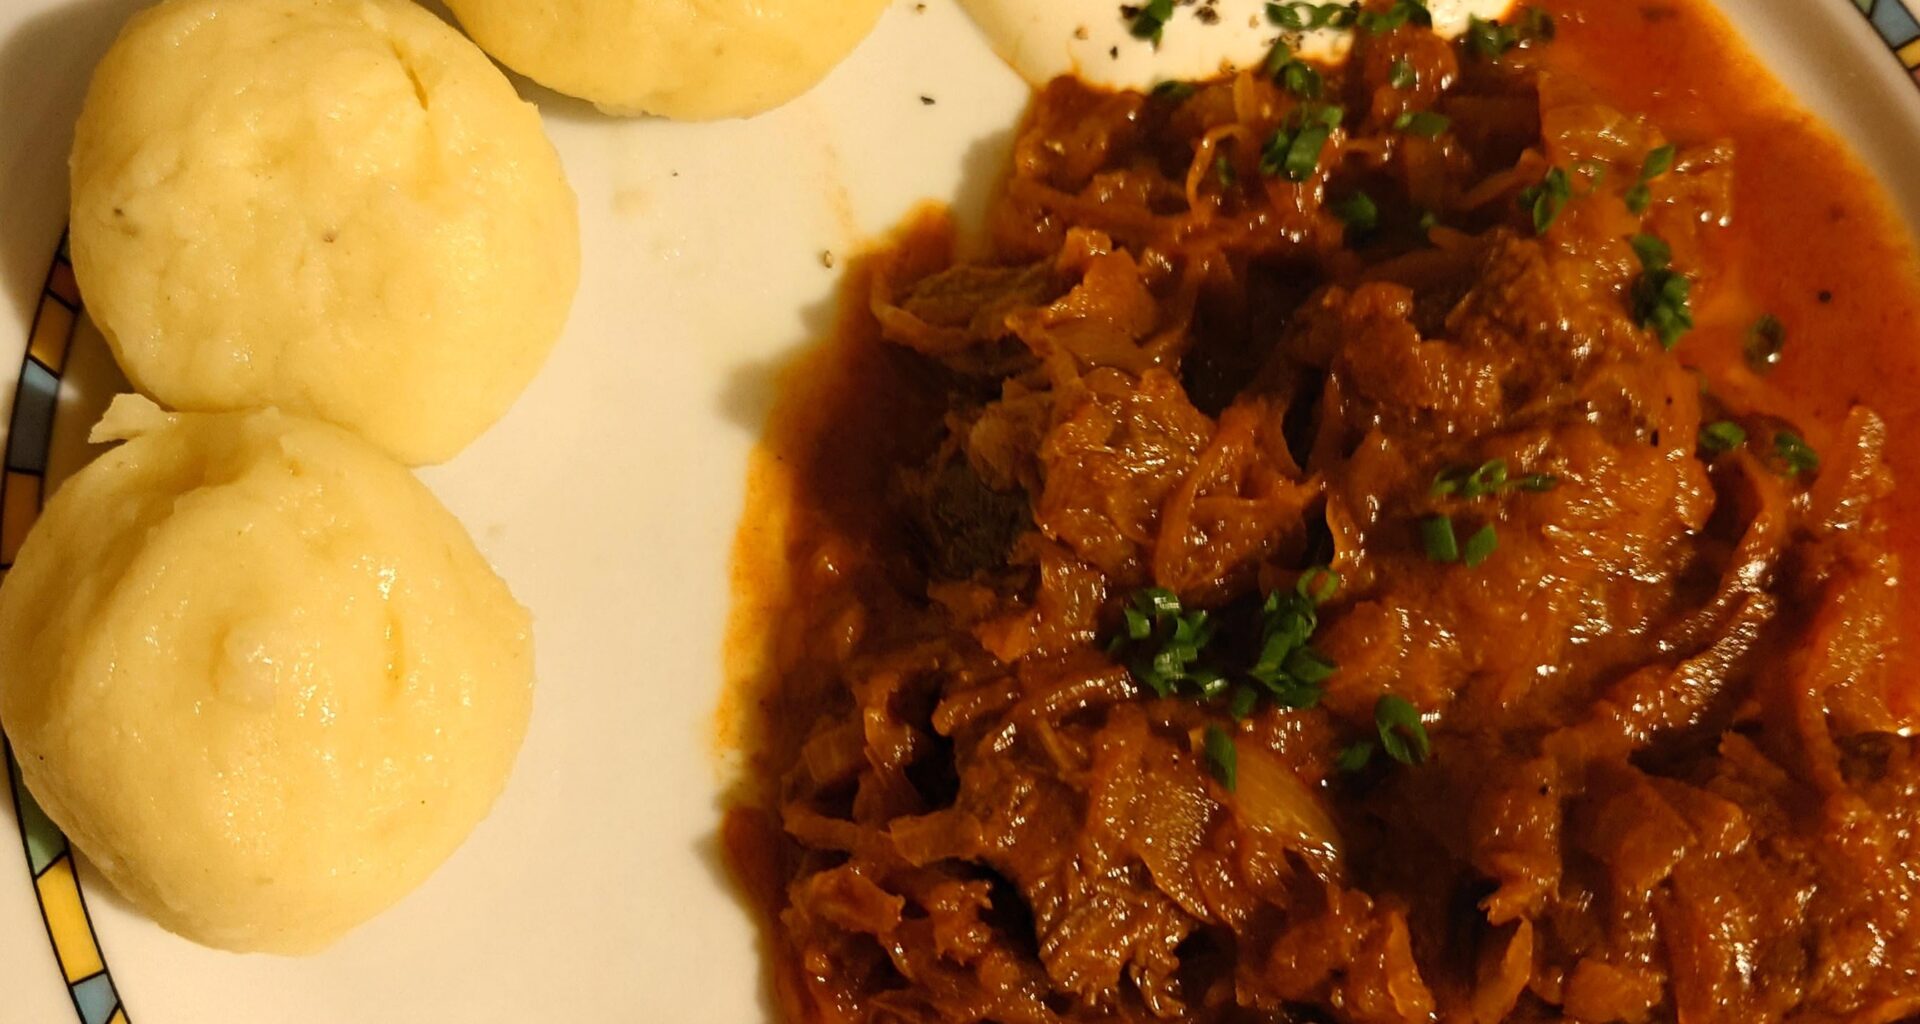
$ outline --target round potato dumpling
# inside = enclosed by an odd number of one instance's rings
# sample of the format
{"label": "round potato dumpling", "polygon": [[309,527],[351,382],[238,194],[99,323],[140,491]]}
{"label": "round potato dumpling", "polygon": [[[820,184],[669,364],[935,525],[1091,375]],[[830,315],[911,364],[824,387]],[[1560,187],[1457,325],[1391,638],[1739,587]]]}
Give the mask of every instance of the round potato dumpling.
{"label": "round potato dumpling", "polygon": [[402,465],[337,427],[281,413],[171,414],[130,396],[110,410],[95,439],[130,438],[75,475],[48,504],[0,591],[0,713],[26,785],[50,818],[132,904],[168,929],[206,945],[237,951],[308,952],[322,947],[408,893],[459,845],[500,794],[529,720],[532,680],[529,619],[453,517]]}
{"label": "round potato dumpling", "polygon": [[614,114],[649,113],[686,121],[745,117],[777,107],[807,91],[849,54],[874,25],[887,0],[568,0],[447,0],[449,7],[476,42],[508,66],[559,92],[585,99]]}
{"label": "round potato dumpling", "polygon": [[347,426],[410,464],[452,457],[503,414],[540,367],[564,325],[578,281],[579,241],[575,201],[534,108],[520,100],[503,74],[457,31],[406,0],[169,0],[132,18],[96,70],[78,123],[72,158],[71,254],[84,299],[134,386],[175,410],[220,411],[273,406]]}

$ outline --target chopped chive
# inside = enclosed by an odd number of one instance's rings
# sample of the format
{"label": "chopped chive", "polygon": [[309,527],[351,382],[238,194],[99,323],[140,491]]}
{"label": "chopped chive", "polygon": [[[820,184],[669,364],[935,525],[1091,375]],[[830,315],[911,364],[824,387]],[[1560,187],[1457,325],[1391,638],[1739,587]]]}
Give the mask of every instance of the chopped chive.
{"label": "chopped chive", "polygon": [[1448,516],[1436,515],[1422,519],[1419,528],[1422,544],[1426,557],[1435,562],[1450,563],[1458,561],[1461,556],[1453,522]]}
{"label": "chopped chive", "polygon": [[1703,426],[1699,433],[1699,446],[1710,454],[1721,454],[1732,450],[1744,444],[1747,439],[1747,433],[1739,424],[1730,420],[1721,420]]}
{"label": "chopped chive", "polygon": [[1468,475],[1462,489],[1465,496],[1471,498],[1478,497],[1493,493],[1506,485],[1509,477],[1509,468],[1505,459],[1492,459],[1477,467]]}
{"label": "chopped chive", "polygon": [[1295,710],[1307,710],[1316,707],[1324,695],[1322,688],[1316,685],[1311,685],[1287,679],[1269,688],[1270,695],[1276,704],[1282,707]]}
{"label": "chopped chive", "polygon": [[1452,124],[1449,117],[1430,111],[1408,111],[1399,115],[1393,122],[1394,129],[1410,135],[1430,139],[1437,138],[1448,130]]}
{"label": "chopped chive", "polygon": [[1381,34],[1398,29],[1408,24],[1424,27],[1432,27],[1432,15],[1424,0],[1397,0],[1384,11],[1362,11],[1357,15],[1356,22],[1361,28],[1373,34]]}
{"label": "chopped chive", "polygon": [[1411,63],[1403,58],[1398,58],[1392,62],[1388,79],[1389,85],[1394,88],[1403,90],[1414,88],[1418,82],[1418,76]]}
{"label": "chopped chive", "polygon": [[1669,143],[1652,150],[1644,160],[1636,184],[1629,188],[1624,198],[1629,210],[1637,215],[1645,213],[1651,202],[1649,182],[1669,172],[1675,164],[1677,149]]}
{"label": "chopped chive", "polygon": [[1342,773],[1353,774],[1364,770],[1372,759],[1376,746],[1375,742],[1363,740],[1344,747],[1339,753],[1336,759],[1336,768]]}
{"label": "chopped chive", "polygon": [[1557,475],[1546,473],[1535,473],[1522,476],[1518,481],[1518,485],[1522,490],[1538,493],[1550,492],[1559,486],[1560,479]]}
{"label": "chopped chive", "polygon": [[1311,66],[1297,59],[1289,61],[1282,66],[1278,77],[1285,89],[1296,97],[1307,100],[1318,100],[1324,91],[1324,80],[1320,73]]}
{"label": "chopped chive", "polygon": [[1344,117],[1344,111],[1340,106],[1315,106],[1302,108],[1295,113],[1301,123],[1294,130],[1284,125],[1276,131],[1263,148],[1259,164],[1260,173],[1270,176],[1284,175],[1289,181],[1306,182],[1317,170],[1325,145]]}
{"label": "chopped chive", "polygon": [[1326,28],[1347,28],[1355,22],[1357,3],[1312,3],[1295,1],[1290,3],[1267,3],[1266,12],[1269,21],[1287,30],[1297,32]]}
{"label": "chopped chive", "polygon": [[1181,80],[1168,80],[1157,83],[1152,89],[1150,95],[1155,98],[1173,102],[1179,102],[1191,97],[1196,91],[1195,85]]}
{"label": "chopped chive", "polygon": [[1204,741],[1206,759],[1213,777],[1229,792],[1235,791],[1237,783],[1237,752],[1231,737],[1225,730],[1216,725],[1209,725],[1206,729]]}
{"label": "chopped chive", "polygon": [[1522,190],[1519,196],[1521,208],[1530,212],[1535,235],[1543,235],[1555,221],[1572,197],[1571,181],[1566,171],[1558,167],[1553,167],[1548,170],[1540,183]]}
{"label": "chopped chive", "polygon": [[1292,52],[1285,38],[1276,41],[1262,62],[1261,71],[1269,78],[1278,79],[1287,65],[1292,61]]}
{"label": "chopped chive", "polygon": [[1509,490],[1520,484],[1510,478],[1509,465],[1505,459],[1495,458],[1475,467],[1446,469],[1436,475],[1430,487],[1430,494],[1435,497],[1460,496],[1467,499],[1475,499]]}
{"label": "chopped chive", "polygon": [[1633,236],[1630,240],[1630,245],[1644,269],[1651,272],[1665,270],[1671,265],[1671,248],[1665,241],[1656,236],[1644,233]]}
{"label": "chopped chive", "polygon": [[1282,28],[1294,31],[1304,31],[1307,27],[1307,18],[1299,8],[1310,6],[1305,4],[1290,4],[1270,3],[1265,6],[1268,20]]}
{"label": "chopped chive", "polygon": [[1635,282],[1632,289],[1635,319],[1640,326],[1654,331],[1665,348],[1671,349],[1694,325],[1690,304],[1691,280],[1671,269],[1671,250],[1667,243],[1652,234],[1638,234],[1629,242],[1645,271]]}
{"label": "chopped chive", "polygon": [[1214,168],[1215,178],[1223,189],[1233,188],[1237,181],[1237,175],[1231,162],[1224,154],[1216,157]]}
{"label": "chopped chive", "polygon": [[1217,623],[1206,610],[1184,610],[1177,594],[1158,586],[1137,591],[1122,610],[1125,628],[1106,648],[1141,686],[1159,698],[1186,696],[1212,702],[1226,701],[1236,720],[1251,714],[1263,694],[1282,707],[1301,709],[1317,706],[1323,695],[1323,684],[1339,666],[1308,643],[1318,626],[1317,605],[1332,598],[1340,585],[1339,575],[1325,566],[1304,570],[1291,591],[1271,591],[1261,609],[1259,658],[1250,668],[1224,664],[1214,643]]}
{"label": "chopped chive", "polygon": [[1676,147],[1670,143],[1653,149],[1645,159],[1641,171],[1641,181],[1650,181],[1667,173],[1673,168],[1677,153]]}
{"label": "chopped chive", "polygon": [[1490,558],[1497,548],[1497,534],[1493,524],[1489,523],[1484,525],[1467,539],[1462,549],[1462,563],[1468,568],[1477,568]]}
{"label": "chopped chive", "polygon": [[1388,693],[1379,698],[1375,708],[1375,720],[1381,746],[1390,757],[1404,764],[1412,765],[1424,762],[1431,755],[1431,744],[1418,709],[1405,699]]}
{"label": "chopped chive", "polygon": [[1747,363],[1755,372],[1763,374],[1770,371],[1781,359],[1786,339],[1786,332],[1782,321],[1771,312],[1761,316],[1748,331],[1745,349]]}
{"label": "chopped chive", "polygon": [[1523,10],[1519,26],[1519,31],[1523,41],[1530,45],[1550,43],[1557,37],[1557,24],[1551,15],[1536,7],[1529,6]]}
{"label": "chopped chive", "polygon": [[1150,0],[1145,5],[1135,10],[1130,28],[1131,34],[1136,38],[1150,40],[1156,48],[1162,43],[1165,25],[1173,17],[1174,0]]}
{"label": "chopped chive", "polygon": [[1210,690],[1217,693],[1223,685],[1218,673],[1199,664],[1204,649],[1212,642],[1215,627],[1206,610],[1184,611],[1177,595],[1163,588],[1147,588],[1137,593],[1123,612],[1125,635],[1117,638],[1109,650],[1118,657],[1130,651],[1132,656],[1126,663],[1135,679],[1161,697],[1172,697],[1184,683],[1206,694]]}
{"label": "chopped chive", "polygon": [[1362,234],[1373,230],[1378,226],[1379,214],[1377,205],[1365,191],[1357,191],[1350,196],[1333,204],[1334,213],[1351,229]]}
{"label": "chopped chive", "polygon": [[1439,219],[1436,213],[1430,211],[1423,211],[1417,221],[1417,225],[1420,231],[1424,233],[1430,232],[1439,225]]}
{"label": "chopped chive", "polygon": [[1296,593],[1317,605],[1325,604],[1337,596],[1342,580],[1339,573],[1327,566],[1315,566],[1304,571],[1296,582]]}
{"label": "chopped chive", "polygon": [[1318,687],[1338,671],[1338,665],[1311,647],[1300,647],[1287,657],[1285,672],[1298,683],[1308,687]]}
{"label": "chopped chive", "polygon": [[1469,50],[1482,59],[1490,61],[1497,60],[1518,44],[1520,40],[1518,29],[1470,15],[1467,37]]}
{"label": "chopped chive", "polygon": [[1789,478],[1816,471],[1820,464],[1819,456],[1798,433],[1791,431],[1778,431],[1774,438],[1775,453],[1782,472]]}

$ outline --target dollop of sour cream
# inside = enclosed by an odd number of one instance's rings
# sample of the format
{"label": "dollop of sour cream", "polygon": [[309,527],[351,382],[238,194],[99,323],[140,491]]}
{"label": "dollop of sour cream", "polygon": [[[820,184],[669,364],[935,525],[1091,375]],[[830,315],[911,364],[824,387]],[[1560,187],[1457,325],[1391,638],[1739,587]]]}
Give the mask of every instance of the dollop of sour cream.
{"label": "dollop of sour cream", "polygon": [[[1315,9],[1337,6],[1319,3],[1271,3],[1267,0],[1175,0],[1169,17],[1160,26],[1158,42],[1135,35],[1134,27],[1148,0],[1143,0],[1003,0],[959,0],[1005,61],[1036,86],[1057,76],[1072,74],[1090,83],[1107,87],[1145,89],[1164,81],[1207,79],[1257,65],[1283,40],[1298,57],[1326,65],[1343,63],[1351,49],[1354,29],[1322,27],[1296,30],[1270,16],[1268,7],[1293,9],[1302,25],[1311,25]],[[1473,18],[1496,20],[1509,14],[1515,0],[1428,0],[1435,31],[1450,38],[1463,34]]]}

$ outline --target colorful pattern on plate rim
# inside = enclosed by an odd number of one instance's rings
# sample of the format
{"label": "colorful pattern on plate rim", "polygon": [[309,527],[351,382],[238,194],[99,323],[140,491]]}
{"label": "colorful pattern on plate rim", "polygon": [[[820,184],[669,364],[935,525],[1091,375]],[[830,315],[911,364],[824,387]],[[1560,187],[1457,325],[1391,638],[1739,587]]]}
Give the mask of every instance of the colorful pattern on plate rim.
{"label": "colorful pattern on plate rim", "polygon": [[[10,422],[0,494],[0,570],[11,566],[43,502],[48,454],[60,380],[80,319],[80,299],[64,238],[48,275],[34,316]],[[78,879],[73,853],[65,836],[50,822],[24,786],[10,748],[6,747],[7,775],[25,856],[46,931],[80,1022],[84,1024],[127,1024],[129,1020],[107,968]]]}
{"label": "colorful pattern on plate rim", "polygon": [[[46,465],[61,374],[80,318],[81,304],[66,244],[63,237],[36,308],[10,422],[0,494],[0,571],[10,567],[44,500]],[[10,747],[0,738],[23,848],[46,930],[81,1024],[130,1024],[101,952],[67,840],[46,817],[22,784]],[[1850,0],[1920,85],[1920,21],[1909,6],[1916,0]]]}
{"label": "colorful pattern on plate rim", "polygon": [[1903,65],[1920,84],[1920,18],[1916,18],[1911,6],[1915,0],[1853,0],[1854,5],[1866,16],[1886,44],[1892,49]]}

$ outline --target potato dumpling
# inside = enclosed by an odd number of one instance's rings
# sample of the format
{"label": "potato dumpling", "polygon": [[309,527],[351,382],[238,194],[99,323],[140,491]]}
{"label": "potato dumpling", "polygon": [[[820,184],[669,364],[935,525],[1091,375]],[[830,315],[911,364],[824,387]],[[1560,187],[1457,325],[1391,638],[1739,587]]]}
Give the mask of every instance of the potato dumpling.
{"label": "potato dumpling", "polygon": [[564,325],[578,279],[579,245],[576,204],[534,108],[519,99],[501,71],[454,29],[405,0],[169,0],[132,18],[96,70],[78,123],[72,159],[72,256],[84,298],[135,387],[176,410],[215,411],[274,406],[344,425],[412,464],[452,457],[503,413],[535,374]]}
{"label": "potato dumpling", "polygon": [[175,933],[226,950],[295,953],[319,949],[409,892],[460,844],[502,791],[528,722],[532,683],[530,621],[453,516],[403,466],[340,428],[278,412],[170,415],[131,395],[116,402],[95,439],[131,438],[74,476],[48,504],[0,591],[0,714],[28,787],[49,816],[132,904]]}
{"label": "potato dumpling", "polygon": [[807,91],[850,53],[875,23],[887,0],[446,0],[463,26],[482,47],[512,68],[557,91],[588,100],[614,114],[650,113],[676,119],[702,120],[749,116],[777,107]]}

